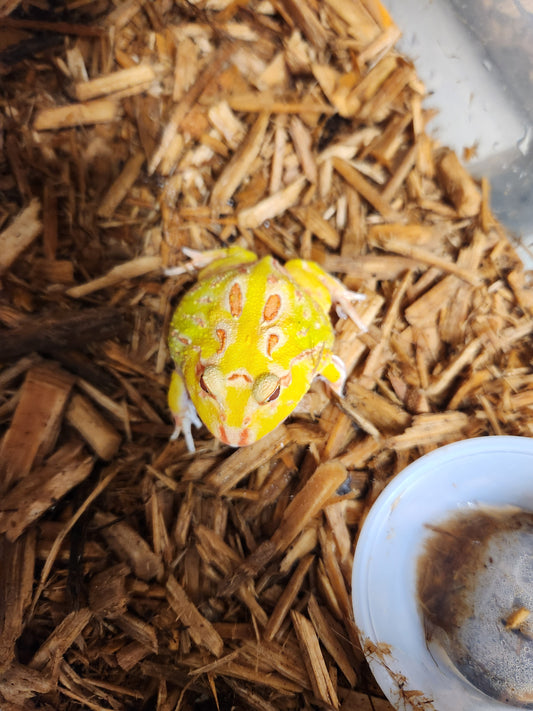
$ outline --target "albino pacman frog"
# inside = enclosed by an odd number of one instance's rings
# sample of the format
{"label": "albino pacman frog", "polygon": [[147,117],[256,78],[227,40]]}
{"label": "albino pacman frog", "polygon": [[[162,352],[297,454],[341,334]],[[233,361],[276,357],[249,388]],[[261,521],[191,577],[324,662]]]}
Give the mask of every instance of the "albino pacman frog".
{"label": "albino pacman frog", "polygon": [[346,374],[343,362],[333,353],[334,333],[329,314],[333,300],[361,327],[350,301],[362,297],[352,292],[313,262],[297,259],[288,261],[284,266],[270,256],[259,259],[254,253],[239,247],[202,252],[184,250],[192,260],[190,265],[200,269],[196,283],[182,298],[173,315],[169,336],[169,349],[175,365],[168,394],[169,405],[175,420],[174,438],[183,432],[189,451],[194,451],[191,423],[198,427],[203,422],[215,437],[232,446],[249,445],[269,433],[291,413],[301,400],[316,376],[325,378],[336,393],[341,394]]}

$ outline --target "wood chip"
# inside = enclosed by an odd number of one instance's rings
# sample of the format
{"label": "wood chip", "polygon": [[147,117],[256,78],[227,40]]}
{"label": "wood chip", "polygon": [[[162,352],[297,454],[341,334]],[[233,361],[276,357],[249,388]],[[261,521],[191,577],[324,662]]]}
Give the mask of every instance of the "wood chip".
{"label": "wood chip", "polygon": [[29,665],[33,669],[42,670],[48,665],[53,668],[56,667],[64,654],[72,645],[91,619],[92,613],[88,608],[84,608],[69,613],[54,630],[37,651],[34,655]]}
{"label": "wood chip", "polygon": [[283,213],[295,204],[307,181],[302,175],[285,188],[276,193],[265,198],[253,206],[244,209],[240,211],[238,219],[239,228],[243,229],[259,227],[263,223]]}
{"label": "wood chip", "polygon": [[340,158],[334,157],[332,161],[335,168],[350,185],[382,215],[385,219],[393,221],[402,219],[401,215],[394,210],[374,187],[361,175],[359,171],[348,163]]}
{"label": "wood chip", "polygon": [[74,381],[73,377],[56,367],[38,364],[27,373],[17,407],[10,427],[0,444],[0,478],[1,486],[4,491],[12,484],[26,477],[35,463],[39,463],[53,448],[60,429],[63,412]]}
{"label": "wood chip", "polygon": [[301,648],[304,660],[313,689],[315,696],[329,706],[338,709],[339,705],[337,694],[330,677],[322,654],[320,648],[319,642],[311,622],[301,614],[294,610],[291,613],[292,620]]}
{"label": "wood chip", "polygon": [[271,434],[264,437],[249,447],[239,449],[219,467],[212,472],[206,479],[206,483],[216,489],[219,494],[227,493],[233,488],[254,469],[263,462],[269,460],[287,444],[289,440],[285,427],[281,426]]}
{"label": "wood chip", "polygon": [[114,213],[119,204],[126,196],[128,192],[139,176],[141,168],[145,160],[144,153],[139,151],[130,158],[117,178],[109,189],[98,209],[98,215],[103,218],[110,218]]}
{"label": "wood chip", "polygon": [[67,445],[62,449],[58,450],[51,456],[43,467],[32,472],[31,476],[27,476],[21,480],[5,495],[0,506],[0,533],[6,533],[8,539],[14,541],[22,534],[24,530],[74,487],[84,480],[91,473],[93,466],[93,460],[91,456],[80,460],[80,445]]}
{"label": "wood chip", "polygon": [[42,227],[42,223],[39,217],[41,205],[38,199],[34,198],[26,208],[22,210],[9,226],[0,233],[0,275],[8,269],[17,258],[35,239],[41,233]]}
{"label": "wood chip", "polygon": [[248,173],[261,148],[270,117],[267,113],[262,113],[257,119],[241,145],[237,150],[232,158],[226,165],[213,188],[210,201],[212,206],[222,209],[232,196]]}
{"label": "wood chip", "polygon": [[[0,178],[0,479],[0,708],[125,709],[151,701],[159,708],[193,711],[202,699],[255,711],[288,711],[312,707],[392,711],[387,701],[362,692],[376,687],[364,663],[353,618],[350,584],[354,545],[365,515],[383,486],[422,454],[454,441],[497,434],[533,437],[531,353],[533,283],[491,208],[489,181],[474,179],[454,153],[437,142],[427,128],[432,117],[416,67],[393,46],[400,32],[380,0],[301,0],[174,2],[69,0],[69,21],[59,20],[50,2],[0,1],[3,18]],[[196,453],[189,453],[182,439],[168,441],[173,427],[166,398],[171,365],[166,344],[170,314],[194,279],[187,271],[170,280],[162,268],[186,262],[182,248],[219,249],[231,244],[280,259],[311,259],[366,299],[353,304],[355,321],[331,310],[335,352],[347,369],[343,395],[334,395],[317,379],[286,421],[253,445],[234,450],[215,440],[205,426],[194,430]],[[517,631],[531,622],[516,608],[502,621]]]}
{"label": "wood chip", "polygon": [[189,599],[183,588],[179,584],[171,574],[167,581],[166,587],[169,603],[177,616],[177,619],[182,621],[186,626],[196,643],[208,649],[215,657],[219,657],[222,653],[223,649],[223,642],[220,636],[205,617],[203,617],[196,607]]}
{"label": "wood chip", "polygon": [[445,191],[457,210],[458,215],[462,217],[471,217],[476,216],[479,212],[481,204],[481,194],[473,179],[462,165],[454,152],[447,152],[441,159],[438,164],[439,175],[444,187]]}
{"label": "wood chip", "polygon": [[146,541],[137,532],[124,522],[117,521],[113,515],[98,511],[94,515],[94,524],[101,528],[101,534],[117,556],[129,564],[136,575],[144,581],[162,577],[163,568],[161,560],[155,555]]}
{"label": "wood chip", "polygon": [[160,269],[162,265],[161,258],[157,256],[148,257],[140,257],[112,268],[106,275],[88,282],[82,285],[70,288],[66,293],[73,298],[80,298],[99,290],[113,286],[121,282],[141,276],[153,271]]}
{"label": "wood chip", "polygon": [[324,505],[347,478],[347,471],[340,462],[333,460],[319,465],[302,489],[289,504],[285,510],[280,526],[275,532],[272,539],[278,550],[285,550],[304,527],[322,509]]}
{"label": "wood chip", "polygon": [[154,68],[147,64],[140,64],[137,66],[121,70],[90,80],[76,84],[75,89],[76,98],[81,102],[86,102],[100,96],[105,96],[125,89],[129,89],[133,87],[144,87],[151,84],[155,77]]}
{"label": "wood chip", "polygon": [[96,409],[88,399],[76,393],[71,399],[66,412],[67,420],[79,433],[99,457],[105,460],[110,460],[117,452],[121,443],[121,436],[115,429]]}
{"label": "wood chip", "polygon": [[315,597],[311,596],[308,605],[309,615],[319,639],[338,665],[346,677],[351,687],[355,687],[357,683],[357,675],[347,654],[341,643],[342,639],[332,622],[334,620],[328,620],[318,604]]}
{"label": "wood chip", "polygon": [[118,120],[120,112],[118,103],[108,98],[80,103],[42,109],[36,113],[33,126],[36,131],[46,131],[64,129],[70,127],[112,122]]}
{"label": "wood chip", "polygon": [[312,555],[302,558],[292,577],[279,598],[275,608],[267,623],[264,634],[265,639],[270,641],[274,638],[287,614],[289,613],[293,603],[300,590],[304,578],[308,571],[313,559]]}

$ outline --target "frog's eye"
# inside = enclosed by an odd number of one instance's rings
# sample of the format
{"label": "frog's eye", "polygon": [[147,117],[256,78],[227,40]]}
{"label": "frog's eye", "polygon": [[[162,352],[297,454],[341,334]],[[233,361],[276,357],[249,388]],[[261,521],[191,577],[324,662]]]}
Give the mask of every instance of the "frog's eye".
{"label": "frog's eye", "polygon": [[252,390],[253,398],[261,405],[272,402],[278,398],[280,394],[280,379],[272,373],[265,373],[257,378],[254,383]]}
{"label": "frog's eye", "polygon": [[267,402],[271,402],[275,400],[279,397],[280,391],[280,385],[278,384],[274,391],[271,394],[266,400]]}
{"label": "frog's eye", "polygon": [[220,369],[215,366],[209,366],[204,369],[199,378],[199,384],[202,390],[213,397],[217,397],[223,389],[223,377]]}

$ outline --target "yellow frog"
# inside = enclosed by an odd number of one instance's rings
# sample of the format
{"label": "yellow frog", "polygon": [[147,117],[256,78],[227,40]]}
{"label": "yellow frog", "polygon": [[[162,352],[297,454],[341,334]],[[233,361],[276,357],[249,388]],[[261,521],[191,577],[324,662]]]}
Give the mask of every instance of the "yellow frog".
{"label": "yellow frog", "polygon": [[[249,445],[269,433],[293,411],[318,375],[327,379],[336,393],[341,394],[346,374],[343,362],[333,354],[334,334],[329,315],[332,299],[364,330],[350,302],[363,297],[350,291],[313,262],[297,259],[288,261],[284,266],[270,256],[260,259],[252,252],[239,246],[202,252],[185,249],[193,267],[200,268],[196,284],[184,295],[173,315],[169,336],[169,349],[175,364],[167,399],[175,421],[174,439],[183,432],[189,451],[195,451],[190,425],[201,426],[202,421],[215,437],[232,446]],[[183,268],[167,272],[181,273]]]}

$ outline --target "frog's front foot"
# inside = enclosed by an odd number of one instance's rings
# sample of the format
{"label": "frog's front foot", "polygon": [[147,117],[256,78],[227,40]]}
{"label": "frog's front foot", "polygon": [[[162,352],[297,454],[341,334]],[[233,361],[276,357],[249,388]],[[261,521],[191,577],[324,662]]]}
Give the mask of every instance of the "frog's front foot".
{"label": "frog's front foot", "polygon": [[168,393],[168,402],[174,419],[175,427],[170,439],[175,441],[182,432],[189,452],[195,452],[195,447],[192,435],[191,428],[192,424],[197,428],[201,427],[202,423],[192,402],[188,395],[186,387],[182,377],[178,372],[174,371],[172,374],[170,387]]}
{"label": "frog's front foot", "polygon": [[187,448],[190,453],[195,452],[195,447],[191,429],[192,424],[197,428],[201,427],[202,423],[191,401],[189,400],[186,413],[173,413],[175,425],[174,430],[170,438],[171,441],[178,439],[178,438],[182,432],[183,434]]}
{"label": "frog's front foot", "polygon": [[234,246],[226,248],[221,248],[201,251],[186,247],[182,247],[182,251],[189,260],[184,265],[167,268],[164,272],[166,276],[177,276],[186,273],[192,274],[199,270],[209,267],[213,267],[216,271],[228,269],[253,262],[257,260],[257,256],[253,253],[239,246]]}
{"label": "frog's front foot", "polygon": [[359,301],[363,301],[366,299],[366,295],[361,293],[352,291],[347,289],[343,289],[332,293],[332,297],[335,304],[337,313],[340,318],[349,318],[364,334],[368,329],[353,306],[353,302]]}

